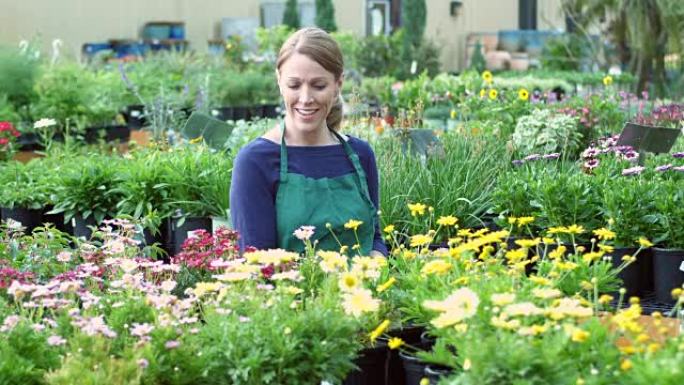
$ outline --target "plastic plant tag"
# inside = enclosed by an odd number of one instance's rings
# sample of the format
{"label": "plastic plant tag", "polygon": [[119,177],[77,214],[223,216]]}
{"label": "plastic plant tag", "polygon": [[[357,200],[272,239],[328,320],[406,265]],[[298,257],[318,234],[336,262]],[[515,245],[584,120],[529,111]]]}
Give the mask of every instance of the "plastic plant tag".
{"label": "plastic plant tag", "polygon": [[677,129],[663,127],[649,126],[632,123],[626,123],[617,142],[618,146],[627,145],[633,147],[634,150],[639,151],[655,153],[665,153],[669,152],[681,132]]}
{"label": "plastic plant tag", "polygon": [[680,265],[680,271],[684,271],[684,261],[682,261],[682,263]]}
{"label": "plastic plant tag", "polygon": [[225,144],[232,132],[234,126],[205,114],[195,111],[190,116],[181,130],[182,135],[188,140],[195,140],[201,137],[207,145],[212,148],[218,150],[222,150]]}

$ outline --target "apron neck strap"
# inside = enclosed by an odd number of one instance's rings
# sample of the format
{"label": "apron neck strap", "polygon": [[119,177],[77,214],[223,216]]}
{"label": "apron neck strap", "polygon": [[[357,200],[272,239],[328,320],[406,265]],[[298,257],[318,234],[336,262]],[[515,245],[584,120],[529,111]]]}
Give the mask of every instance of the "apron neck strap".
{"label": "apron neck strap", "polygon": [[288,159],[287,148],[285,140],[285,120],[283,119],[281,123],[281,137],[280,160],[280,183],[287,181],[288,163]]}
{"label": "apron neck strap", "polygon": [[[345,139],[335,130],[330,130],[342,144],[345,151],[353,166],[360,181],[365,182],[366,177],[358,156]],[[285,140],[285,120],[283,119],[281,126],[281,138],[280,161],[280,181],[283,182],[287,181],[288,165],[288,161],[287,146]]]}

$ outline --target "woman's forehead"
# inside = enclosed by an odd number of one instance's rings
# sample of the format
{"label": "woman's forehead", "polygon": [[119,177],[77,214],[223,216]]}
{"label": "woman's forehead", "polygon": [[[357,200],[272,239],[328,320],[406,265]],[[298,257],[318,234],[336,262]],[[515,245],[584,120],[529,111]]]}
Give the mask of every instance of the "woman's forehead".
{"label": "woman's forehead", "polygon": [[327,80],[334,78],[334,74],[328,71],[317,62],[306,55],[295,52],[286,60],[281,64],[279,71],[284,80],[292,79],[301,80],[301,79],[312,80]]}

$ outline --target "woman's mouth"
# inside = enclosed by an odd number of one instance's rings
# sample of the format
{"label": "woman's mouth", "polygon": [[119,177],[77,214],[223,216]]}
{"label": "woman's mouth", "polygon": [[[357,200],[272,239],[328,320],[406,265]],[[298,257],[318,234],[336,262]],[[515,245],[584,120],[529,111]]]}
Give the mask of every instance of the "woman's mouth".
{"label": "woman's mouth", "polygon": [[294,108],[295,111],[300,115],[305,118],[308,118],[313,116],[320,110],[316,108]]}

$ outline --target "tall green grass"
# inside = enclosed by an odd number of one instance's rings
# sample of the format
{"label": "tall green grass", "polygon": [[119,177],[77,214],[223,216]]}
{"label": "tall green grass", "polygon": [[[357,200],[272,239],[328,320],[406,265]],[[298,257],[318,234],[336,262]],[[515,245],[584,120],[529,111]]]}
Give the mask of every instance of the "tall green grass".
{"label": "tall green grass", "polygon": [[491,208],[492,193],[501,170],[509,167],[511,159],[503,142],[494,138],[486,137],[471,137],[448,133],[441,137],[444,152],[423,158],[403,152],[401,142],[397,139],[384,139],[374,143],[380,176],[380,199],[381,219],[383,224],[393,224],[401,231],[420,231],[425,226],[418,224],[411,216],[406,204],[419,202],[432,206],[436,216],[453,215],[459,219],[459,225],[470,227],[481,224],[480,217]]}

